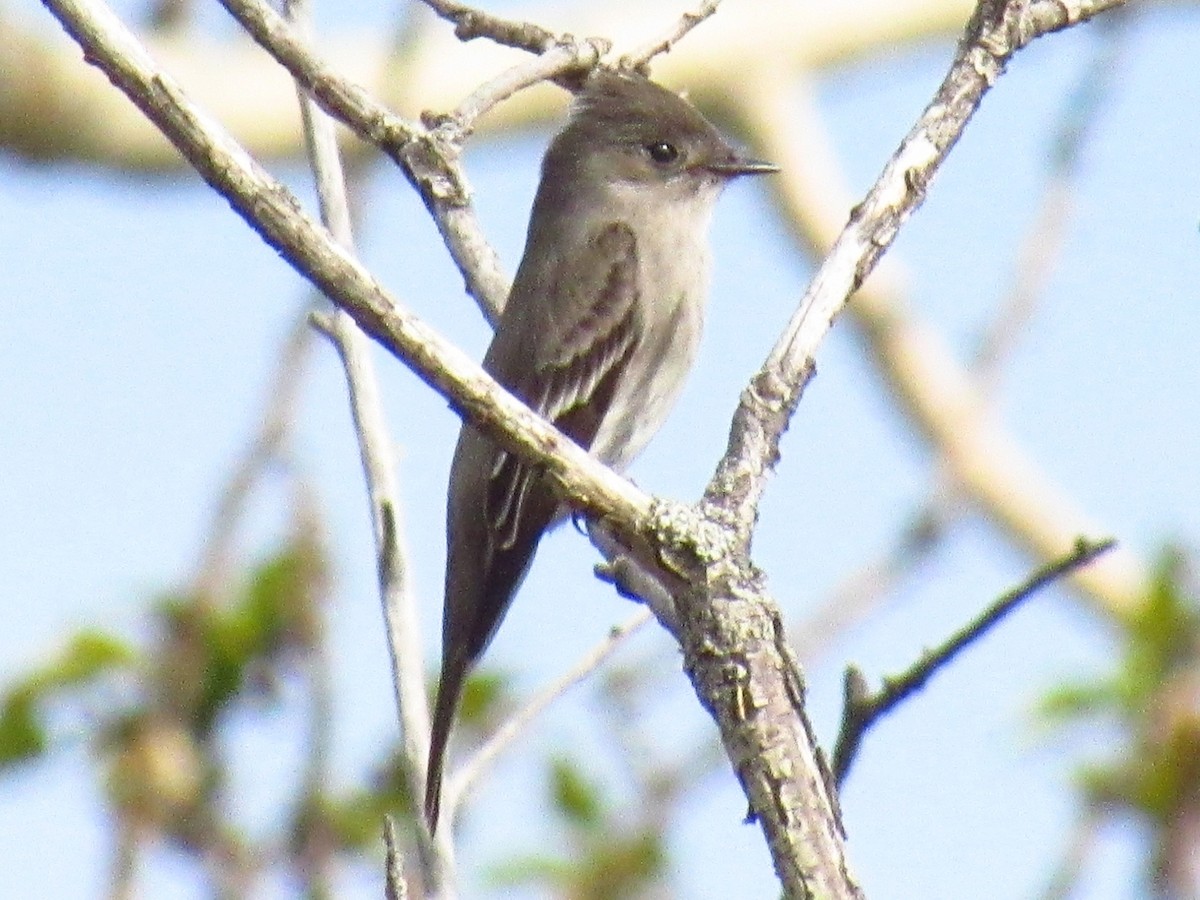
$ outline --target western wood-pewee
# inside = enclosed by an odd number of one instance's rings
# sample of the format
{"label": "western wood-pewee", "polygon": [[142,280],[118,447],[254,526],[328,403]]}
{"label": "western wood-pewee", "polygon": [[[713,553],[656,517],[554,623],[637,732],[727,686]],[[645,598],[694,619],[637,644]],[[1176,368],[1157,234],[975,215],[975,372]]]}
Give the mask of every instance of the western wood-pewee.
{"label": "western wood-pewee", "polygon": [[[548,147],[531,216],[525,251],[483,366],[499,382],[597,458],[618,470],[629,464],[663,423],[693,362],[700,336],[708,281],[707,231],[714,204],[724,184],[737,175],[773,172],[776,167],[740,156],[695,108],[675,94],[641,76],[598,69],[589,78],[577,98],[569,122]],[[489,644],[527,571],[542,534],[567,511],[537,469],[464,422],[451,469],[448,505],[448,543],[441,675],[430,749],[424,813],[432,831],[437,825],[446,744],[466,676]]]}

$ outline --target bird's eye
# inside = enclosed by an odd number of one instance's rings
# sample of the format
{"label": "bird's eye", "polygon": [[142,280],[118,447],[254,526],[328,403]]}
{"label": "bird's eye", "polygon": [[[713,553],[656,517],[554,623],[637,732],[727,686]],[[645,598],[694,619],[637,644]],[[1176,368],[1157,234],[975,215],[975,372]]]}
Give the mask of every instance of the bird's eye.
{"label": "bird's eye", "polygon": [[678,148],[674,145],[665,141],[657,141],[646,145],[645,150],[654,162],[661,165],[666,165],[675,162],[678,158],[680,154]]}

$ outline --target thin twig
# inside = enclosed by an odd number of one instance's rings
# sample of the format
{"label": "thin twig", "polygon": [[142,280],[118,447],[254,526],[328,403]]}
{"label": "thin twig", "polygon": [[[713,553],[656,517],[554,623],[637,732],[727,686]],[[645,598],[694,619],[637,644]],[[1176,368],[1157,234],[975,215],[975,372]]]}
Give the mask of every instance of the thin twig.
{"label": "thin twig", "polygon": [[[331,339],[344,365],[351,397],[351,408],[367,483],[375,536],[378,578],[403,752],[410,765],[402,767],[412,796],[419,796],[423,788],[430,723],[419,637],[418,613],[409,579],[394,474],[395,461],[386,427],[373,367],[365,337],[347,316],[340,324],[334,316],[313,314],[313,325]],[[444,893],[453,879],[452,857],[443,841],[430,841],[427,830],[419,828],[415,831],[426,880],[439,883]]]}
{"label": "thin twig", "polygon": [[470,134],[477,119],[499,103],[525,88],[546,80],[554,80],[563,73],[589,70],[598,63],[601,57],[611,49],[611,43],[601,38],[588,38],[578,41],[571,41],[557,44],[538,56],[515,65],[479,87],[460,103],[451,114],[444,117],[428,117],[427,122],[436,122],[439,129],[452,128],[453,139],[457,144]]}
{"label": "thin twig", "polygon": [[779,452],[778,445],[813,369],[815,352],[836,318],[894,240],[903,224],[922,202],[930,181],[1012,56],[1038,36],[1079,23],[1107,9],[1121,5],[1125,0],[1036,0],[1032,2],[986,0],[978,5],[950,68],[934,96],[862,202],[857,205],[808,288],[792,318],[739,404],[727,451],[706,491],[706,501],[720,505],[739,525],[739,539],[748,544],[760,497]]}
{"label": "thin twig", "polygon": [[1108,539],[1094,542],[1081,537],[1071,553],[1035,571],[1025,582],[1005,593],[981,614],[937,648],[923,655],[921,659],[900,676],[886,679],[878,692],[870,692],[861,673],[853,666],[847,670],[845,682],[845,703],[842,722],[833,757],[833,772],[839,786],[845,778],[867,731],[873,724],[923,687],[933,675],[946,666],[960,653],[983,636],[1016,608],[1043,588],[1096,558],[1116,545],[1116,540]]}
{"label": "thin twig", "polygon": [[305,45],[282,17],[260,0],[220,0],[227,10],[304,88],[326,112],[350,127],[359,137],[379,147],[397,163],[430,212],[468,291],[492,322],[502,307],[510,284],[497,255],[487,241],[470,202],[471,190],[459,161],[459,148],[447,140],[447,136],[395,115],[360,86],[338,74]]}
{"label": "thin twig", "polygon": [[485,37],[499,44],[538,54],[545,52],[559,40],[555,33],[533,23],[516,20],[510,20],[495,16],[469,6],[449,0],[424,0],[425,4],[441,17],[454,24],[456,37],[465,42],[480,37]]}
{"label": "thin twig", "polygon": [[632,69],[647,74],[649,61],[657,55],[668,52],[686,35],[716,12],[723,0],[703,0],[695,11],[685,12],[669,31],[622,56],[619,62],[619,67]]}
{"label": "thin twig", "polygon": [[[399,492],[395,471],[396,462],[371,353],[371,342],[345,311],[336,308],[330,316],[313,316],[315,325],[334,343],[345,372],[353,420],[368,496],[376,549],[379,587],[403,751],[412,764],[401,768],[409,777],[408,792],[417,796],[424,781],[425,751],[429,739],[430,721],[424,682],[418,613],[409,582],[399,514]],[[321,217],[335,240],[350,252],[354,247],[353,227],[343,165],[332,121],[324,115],[301,85],[297,86],[308,152],[316,183]],[[416,831],[424,882],[440,886],[454,884],[454,875],[449,857],[441,853],[424,828]],[[285,12],[302,40],[311,40],[311,14],[307,0],[285,0]]]}
{"label": "thin twig", "polygon": [[383,826],[386,859],[385,866],[386,875],[385,886],[385,900],[407,900],[408,894],[407,880],[404,875],[396,824],[393,818],[389,815],[385,815]]}
{"label": "thin twig", "polygon": [[549,685],[504,722],[447,781],[442,804],[444,814],[451,821],[471,788],[487,771],[499,755],[521,736],[534,720],[558,698],[606,662],[624,642],[630,636],[652,619],[651,610],[643,608],[623,623],[612,628],[607,636],[565,673]]}
{"label": "thin twig", "polygon": [[586,523],[586,532],[589,539],[605,558],[605,562],[596,566],[594,572],[598,579],[611,583],[620,595],[637,601],[648,607],[660,624],[675,638],[679,639],[679,624],[674,605],[674,593],[684,587],[677,577],[651,559],[640,557],[623,544],[603,522],[591,520]]}

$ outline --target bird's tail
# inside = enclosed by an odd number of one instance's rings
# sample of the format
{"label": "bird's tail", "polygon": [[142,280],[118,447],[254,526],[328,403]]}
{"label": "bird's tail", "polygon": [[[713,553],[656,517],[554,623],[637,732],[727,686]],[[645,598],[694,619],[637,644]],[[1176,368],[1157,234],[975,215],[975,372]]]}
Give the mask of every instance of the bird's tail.
{"label": "bird's tail", "polygon": [[444,765],[448,741],[456,711],[463,688],[467,666],[458,659],[449,659],[441,674],[435,707],[430,743],[424,803],[424,814],[430,833],[436,833],[439,816]]}

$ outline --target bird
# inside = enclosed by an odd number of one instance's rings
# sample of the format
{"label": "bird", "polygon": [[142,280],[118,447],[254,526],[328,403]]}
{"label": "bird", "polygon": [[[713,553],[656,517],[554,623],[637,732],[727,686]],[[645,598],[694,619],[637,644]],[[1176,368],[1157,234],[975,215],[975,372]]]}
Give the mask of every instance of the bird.
{"label": "bird", "polygon": [[[551,141],[543,160],[522,258],[482,366],[494,379],[596,458],[621,472],[663,424],[697,355],[708,289],[708,229],[715,203],[724,185],[737,176],[776,172],[778,167],[743,155],[686,99],[638,73],[602,67],[592,71],[576,96],[567,123]],[[429,750],[424,811],[430,833],[436,833],[447,744],[466,679],[493,638],[529,568],[542,535],[570,512],[538,469],[464,421],[453,457],[447,503],[447,544],[442,661]]]}

